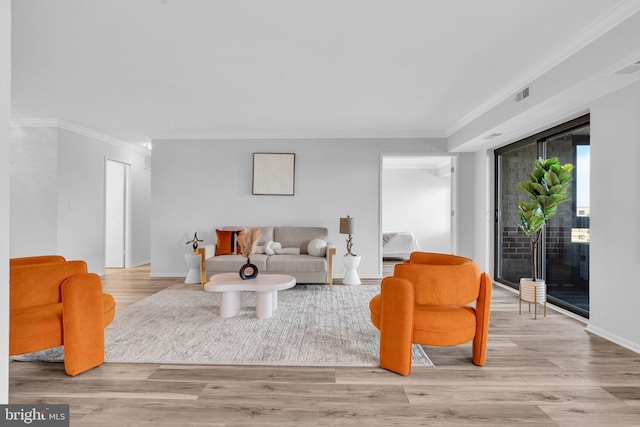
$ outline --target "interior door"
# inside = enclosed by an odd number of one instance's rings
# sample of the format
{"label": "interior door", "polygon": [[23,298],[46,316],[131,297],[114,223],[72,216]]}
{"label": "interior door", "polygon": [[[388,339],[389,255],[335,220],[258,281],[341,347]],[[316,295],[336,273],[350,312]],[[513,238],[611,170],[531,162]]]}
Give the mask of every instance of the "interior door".
{"label": "interior door", "polygon": [[126,244],[126,212],[127,190],[127,165],[116,161],[106,160],[106,194],[105,207],[106,211],[105,226],[105,268],[125,268]]}

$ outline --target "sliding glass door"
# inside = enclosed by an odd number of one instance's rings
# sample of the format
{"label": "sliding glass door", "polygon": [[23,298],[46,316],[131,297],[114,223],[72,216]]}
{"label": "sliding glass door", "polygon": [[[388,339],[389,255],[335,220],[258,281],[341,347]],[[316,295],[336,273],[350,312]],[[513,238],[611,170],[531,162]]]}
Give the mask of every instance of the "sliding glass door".
{"label": "sliding glass door", "polygon": [[549,301],[588,318],[589,308],[589,157],[589,117],[588,115],[510,145],[496,150],[496,255],[495,278],[499,281],[517,289],[520,277],[531,277],[529,264],[529,240],[517,227],[517,205],[519,200],[525,200],[525,195],[515,188],[516,183],[526,178],[533,168],[533,162],[538,157],[550,158],[557,157],[562,164],[569,163],[574,164],[573,179],[569,192],[570,200],[559,206],[558,215],[548,222],[538,249],[538,275],[547,282]]}

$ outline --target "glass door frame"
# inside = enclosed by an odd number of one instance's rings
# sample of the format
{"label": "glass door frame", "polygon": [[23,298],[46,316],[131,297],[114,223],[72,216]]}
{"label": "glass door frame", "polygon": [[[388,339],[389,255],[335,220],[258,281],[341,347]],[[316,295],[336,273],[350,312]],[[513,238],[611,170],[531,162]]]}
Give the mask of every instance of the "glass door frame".
{"label": "glass door frame", "polygon": [[[569,121],[510,144],[494,150],[494,198],[495,211],[494,216],[494,280],[511,288],[518,289],[519,284],[511,282],[500,277],[499,273],[502,271],[501,240],[502,236],[500,227],[501,207],[500,201],[502,197],[501,186],[502,179],[501,156],[527,146],[535,145],[538,157],[546,158],[546,141],[555,136],[590,126],[590,114],[586,114]],[[543,233],[537,248],[537,257],[539,261],[537,268],[539,277],[546,278],[545,248],[546,250],[545,233]],[[588,318],[589,312],[565,303],[561,300],[548,296],[549,302]],[[573,186],[577,185],[574,179]]]}

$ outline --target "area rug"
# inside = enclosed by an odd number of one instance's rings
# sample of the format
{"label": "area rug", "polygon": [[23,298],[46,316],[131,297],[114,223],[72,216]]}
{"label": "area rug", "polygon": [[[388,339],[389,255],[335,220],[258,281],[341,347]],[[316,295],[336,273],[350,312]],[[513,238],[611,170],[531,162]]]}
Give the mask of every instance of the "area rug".
{"label": "area rug", "polygon": [[[117,312],[114,320],[105,330],[105,361],[112,363],[140,363],[309,366],[378,366],[379,346],[379,332],[371,323],[368,305],[371,298],[380,292],[380,285],[345,286],[301,285],[278,293],[278,308],[270,319],[257,319],[255,315],[255,293],[249,292],[243,293],[243,307],[235,317],[222,319],[219,315],[220,293],[203,292],[199,286],[178,283]],[[24,361],[61,361],[63,357],[62,346],[15,358]],[[413,345],[413,366],[434,366],[421,346]]]}

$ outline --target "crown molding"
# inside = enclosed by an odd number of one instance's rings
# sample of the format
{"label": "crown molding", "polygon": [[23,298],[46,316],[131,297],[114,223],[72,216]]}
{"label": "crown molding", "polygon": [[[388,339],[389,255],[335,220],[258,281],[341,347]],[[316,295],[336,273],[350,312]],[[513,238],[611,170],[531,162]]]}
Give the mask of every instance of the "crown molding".
{"label": "crown molding", "polygon": [[59,119],[51,119],[29,118],[24,118],[22,119],[13,119],[9,122],[11,127],[59,127]]}
{"label": "crown molding", "polygon": [[449,137],[473,121],[497,106],[507,99],[513,97],[515,93],[530,84],[579,51],[636,13],[640,12],[640,0],[629,0],[622,2],[594,21],[582,31],[550,53],[535,67],[510,82],[491,98],[460,120],[444,133]]}
{"label": "crown molding", "polygon": [[442,131],[366,131],[362,132],[356,131],[329,131],[307,132],[266,131],[252,132],[241,131],[243,132],[168,132],[153,134],[147,134],[152,141],[171,140],[269,140],[276,139],[281,140],[304,139],[308,140],[321,139],[445,139],[447,135]]}
{"label": "crown molding", "polygon": [[[168,132],[148,135],[151,141],[172,140],[259,140],[276,139],[280,140],[303,139],[309,140],[320,139],[438,139],[445,140],[447,135],[442,131],[425,130],[421,131],[393,131],[365,132],[321,131],[309,133],[278,131],[242,132],[228,132],[224,133],[214,132]],[[97,140],[131,149],[132,148],[148,154],[150,150],[87,128],[70,122],[58,119],[46,119],[29,118],[25,119],[11,119],[11,127],[56,127],[74,132]]]}
{"label": "crown molding", "polygon": [[142,153],[149,154],[150,150],[146,148],[124,141],[85,127],[64,120],[56,119],[49,119],[28,118],[24,119],[11,119],[11,127],[55,127],[76,133],[107,143],[124,148],[131,149]]}

